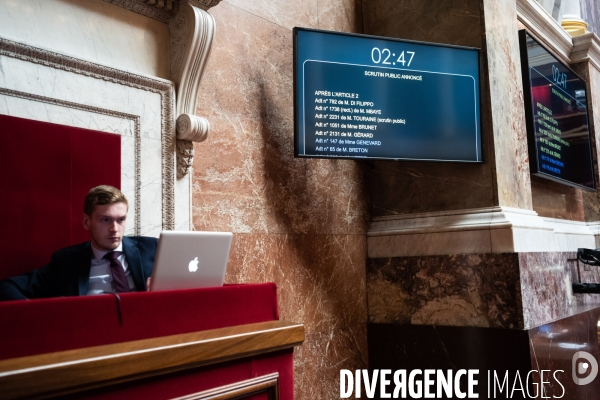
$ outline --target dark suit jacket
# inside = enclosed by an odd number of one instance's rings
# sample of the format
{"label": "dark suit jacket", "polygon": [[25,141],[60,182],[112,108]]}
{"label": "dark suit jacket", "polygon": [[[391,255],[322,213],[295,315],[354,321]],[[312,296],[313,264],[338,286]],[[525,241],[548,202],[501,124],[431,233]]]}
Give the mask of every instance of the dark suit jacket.
{"label": "dark suit jacket", "polygon": [[[0,300],[14,300],[30,298],[39,298],[87,295],[91,262],[93,255],[90,242],[85,242],[56,251],[51,258],[51,262],[39,269],[33,270],[23,275],[0,281]],[[122,243],[125,257],[137,290],[146,291],[146,280],[152,273],[158,240],[153,237],[124,237]]]}

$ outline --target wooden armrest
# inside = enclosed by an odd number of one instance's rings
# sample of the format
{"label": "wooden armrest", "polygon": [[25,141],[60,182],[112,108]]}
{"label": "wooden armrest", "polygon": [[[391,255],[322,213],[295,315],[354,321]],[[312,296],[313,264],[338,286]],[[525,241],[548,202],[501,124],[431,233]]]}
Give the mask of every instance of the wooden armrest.
{"label": "wooden armrest", "polygon": [[304,339],[304,325],[278,321],[270,321],[176,335],[86,348],[17,358],[0,361],[0,392],[5,399],[50,397],[183,370],[280,350],[300,345]]}

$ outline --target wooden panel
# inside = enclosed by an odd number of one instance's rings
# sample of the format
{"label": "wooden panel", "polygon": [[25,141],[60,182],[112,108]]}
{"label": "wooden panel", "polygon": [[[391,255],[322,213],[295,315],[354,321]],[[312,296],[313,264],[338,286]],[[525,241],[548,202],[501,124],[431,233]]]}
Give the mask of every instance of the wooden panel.
{"label": "wooden panel", "polygon": [[304,327],[300,324],[294,324],[281,321],[264,322],[150,339],[5,360],[0,362],[0,391],[3,399],[48,397],[85,390],[107,385],[149,377],[275,351],[292,347],[301,344],[304,339]]}
{"label": "wooden panel", "polygon": [[173,400],[219,400],[240,399],[264,392],[267,392],[269,400],[279,400],[278,380],[279,378],[279,373],[274,373],[216,388],[172,399]]}

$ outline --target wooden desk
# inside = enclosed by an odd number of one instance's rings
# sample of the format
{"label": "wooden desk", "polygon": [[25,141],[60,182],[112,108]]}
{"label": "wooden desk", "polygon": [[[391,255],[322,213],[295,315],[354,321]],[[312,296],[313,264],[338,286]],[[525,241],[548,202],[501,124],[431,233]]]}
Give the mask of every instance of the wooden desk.
{"label": "wooden desk", "polygon": [[[278,321],[269,321],[156,338],[65,351],[17,358],[0,361],[0,391],[3,399],[36,398],[48,398],[170,373],[292,348],[302,343],[304,339],[304,325]],[[226,399],[265,391],[277,393],[271,389],[277,385],[277,373],[183,397],[187,399],[213,398]]]}

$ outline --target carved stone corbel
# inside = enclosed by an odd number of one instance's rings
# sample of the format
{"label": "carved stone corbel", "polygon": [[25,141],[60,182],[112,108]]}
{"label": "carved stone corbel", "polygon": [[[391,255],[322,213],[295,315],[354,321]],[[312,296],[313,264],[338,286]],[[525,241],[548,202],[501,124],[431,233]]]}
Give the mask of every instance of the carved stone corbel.
{"label": "carved stone corbel", "polygon": [[207,11],[211,7],[216,5],[222,0],[184,0],[179,3],[179,11],[169,23],[170,34],[171,78],[176,84],[177,98],[176,102],[177,116],[176,130],[177,178],[179,179],[186,175],[193,162],[194,151],[193,142],[200,142],[206,139],[210,128],[209,122],[206,118],[195,115],[195,110],[198,90],[203,72],[210,53],[215,32],[215,20]]}

